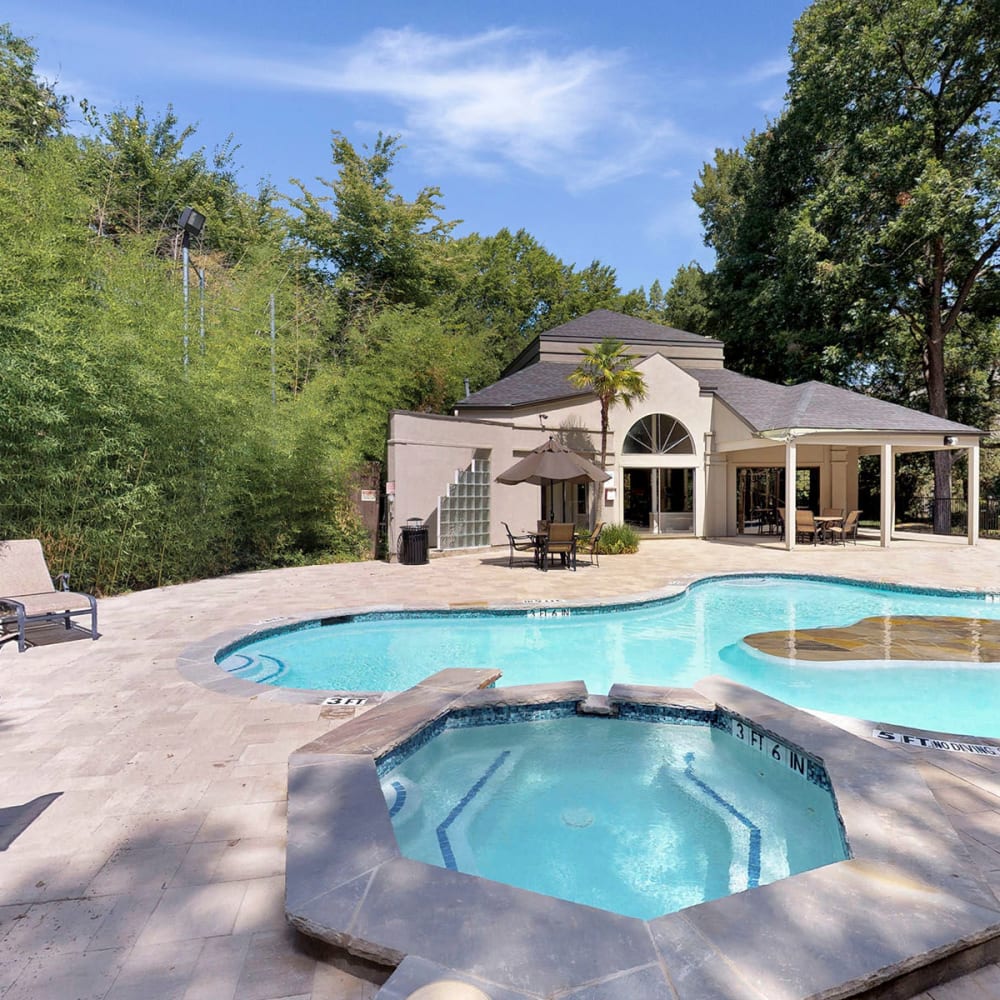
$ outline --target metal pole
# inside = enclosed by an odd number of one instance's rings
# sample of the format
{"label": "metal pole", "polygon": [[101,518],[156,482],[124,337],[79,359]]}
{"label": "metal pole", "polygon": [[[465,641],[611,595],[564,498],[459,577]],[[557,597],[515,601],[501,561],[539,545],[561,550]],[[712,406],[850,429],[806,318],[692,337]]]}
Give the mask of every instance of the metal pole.
{"label": "metal pole", "polygon": [[186,370],[189,362],[189,344],[188,325],[189,303],[189,234],[185,231],[182,237],[182,255],[183,289],[184,324],[183,345],[183,364]]}
{"label": "metal pole", "polygon": [[197,272],[199,280],[199,325],[200,351],[203,355],[206,349],[205,336],[205,272],[203,268],[198,268]]}
{"label": "metal pole", "polygon": [[276,404],[276,337],[275,314],[275,297],[273,292],[269,297],[270,331],[271,386],[271,392],[272,404]]}

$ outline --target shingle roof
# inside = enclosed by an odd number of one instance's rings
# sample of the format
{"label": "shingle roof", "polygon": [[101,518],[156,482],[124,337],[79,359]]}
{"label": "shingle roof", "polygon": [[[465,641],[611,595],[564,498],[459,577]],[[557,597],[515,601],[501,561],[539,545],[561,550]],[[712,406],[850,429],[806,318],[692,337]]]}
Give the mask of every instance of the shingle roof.
{"label": "shingle roof", "polygon": [[712,392],[722,400],[757,432],[794,428],[815,429],[846,429],[925,433],[982,433],[975,428],[896,404],[823,383],[812,381],[792,386],[784,386],[741,375],[726,369],[693,369],[688,372],[698,380],[703,390]]}
{"label": "shingle roof", "polygon": [[[983,433],[972,427],[848,390],[814,381],[792,386],[785,386],[745,376],[724,368],[688,369],[688,373],[698,381],[703,391],[711,392],[724,402],[757,433],[792,428],[949,434]],[[455,409],[510,409],[562,399],[589,396],[588,392],[572,386],[566,379],[572,368],[564,363],[539,362],[502,379],[458,402]]]}
{"label": "shingle roof", "polygon": [[587,391],[576,388],[567,381],[567,377],[575,367],[563,363],[539,362],[512,374],[459,401],[456,405],[456,409],[475,408],[511,408],[563,398],[590,395]]}
{"label": "shingle roof", "polygon": [[627,344],[640,343],[652,343],[669,344],[685,343],[709,346],[723,346],[721,341],[605,309],[598,309],[540,334],[540,339],[561,342],[598,342],[607,337],[614,337]]}

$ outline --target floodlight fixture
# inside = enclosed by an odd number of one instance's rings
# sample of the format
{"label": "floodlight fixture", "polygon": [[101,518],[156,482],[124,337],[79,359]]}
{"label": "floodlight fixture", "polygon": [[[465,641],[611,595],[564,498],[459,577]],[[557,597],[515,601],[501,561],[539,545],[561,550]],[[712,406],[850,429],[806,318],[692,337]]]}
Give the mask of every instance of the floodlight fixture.
{"label": "floodlight fixture", "polygon": [[201,213],[191,207],[186,207],[181,213],[178,219],[178,226],[183,232],[186,238],[192,236],[197,237],[202,232],[207,218]]}

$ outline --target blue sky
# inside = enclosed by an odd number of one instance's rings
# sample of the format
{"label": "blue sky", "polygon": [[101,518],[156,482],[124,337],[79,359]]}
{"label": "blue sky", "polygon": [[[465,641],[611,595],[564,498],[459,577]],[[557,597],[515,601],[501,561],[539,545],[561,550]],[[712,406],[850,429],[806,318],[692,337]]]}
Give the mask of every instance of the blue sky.
{"label": "blue sky", "polygon": [[372,143],[378,131],[401,135],[405,145],[392,176],[398,192],[410,198],[424,185],[441,188],[447,219],[462,219],[458,234],[525,228],[554,254],[581,268],[596,259],[615,268],[624,290],[660,279],[666,288],[677,268],[693,259],[711,265],[691,192],[701,167],[719,147],[734,147],[781,109],[793,23],[807,5],[799,0],[722,0],[712,3],[508,2],[502,5],[446,2],[368,4],[295,0],[278,3],[173,0],[168,4],[79,0],[7,0],[0,16],[39,50],[37,71],[76,98],[87,97],[102,113],[141,101],[152,118],[172,104],[182,124],[197,124],[196,142],[211,150],[233,133],[242,184],[252,190],[264,176],[286,193],[292,176],[319,190],[315,177],[331,177],[330,132],[341,131],[358,147]]}

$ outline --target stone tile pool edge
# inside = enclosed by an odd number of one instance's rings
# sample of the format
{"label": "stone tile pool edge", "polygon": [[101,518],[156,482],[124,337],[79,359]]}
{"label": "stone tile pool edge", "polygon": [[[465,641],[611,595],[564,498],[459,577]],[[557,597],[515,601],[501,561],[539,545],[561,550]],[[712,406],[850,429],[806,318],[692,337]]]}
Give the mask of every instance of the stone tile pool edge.
{"label": "stone tile pool edge", "polygon": [[[606,699],[591,697],[582,682],[488,689],[489,672],[455,669],[440,672],[296,751],[289,760],[286,914],[293,926],[348,958],[396,969],[380,993],[389,1000],[445,974],[477,984],[496,1000],[519,997],[681,998],[904,997],[1000,958],[1000,907],[909,755],[893,746],[877,745],[725,678],[707,678],[693,690],[615,685]],[[399,852],[376,771],[376,761],[449,713],[568,702],[602,712],[633,704],[733,714],[758,731],[820,761],[830,775],[852,859],[644,922],[406,859]]]}

